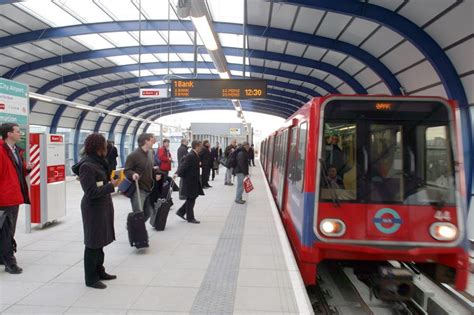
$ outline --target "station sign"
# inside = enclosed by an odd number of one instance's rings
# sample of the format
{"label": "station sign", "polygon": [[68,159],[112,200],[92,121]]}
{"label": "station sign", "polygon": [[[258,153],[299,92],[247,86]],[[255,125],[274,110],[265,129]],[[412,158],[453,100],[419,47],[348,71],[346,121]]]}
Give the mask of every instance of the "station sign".
{"label": "station sign", "polygon": [[21,141],[18,144],[21,148],[25,149],[29,148],[27,144],[28,140],[27,136],[29,131],[28,117],[29,113],[29,86],[25,84],[18,82],[0,78],[0,125],[4,123],[14,123],[18,124],[22,133]]}
{"label": "station sign", "polygon": [[168,92],[166,88],[162,89],[152,88],[144,88],[139,90],[139,97],[142,98],[164,98],[168,97]]}
{"label": "station sign", "polygon": [[230,128],[229,130],[229,134],[232,135],[241,135],[241,129],[239,128]]}
{"label": "station sign", "polygon": [[220,79],[173,79],[171,82],[171,96],[175,98],[190,98],[213,99],[242,99],[265,98],[267,94],[267,84],[266,80],[254,80]]}

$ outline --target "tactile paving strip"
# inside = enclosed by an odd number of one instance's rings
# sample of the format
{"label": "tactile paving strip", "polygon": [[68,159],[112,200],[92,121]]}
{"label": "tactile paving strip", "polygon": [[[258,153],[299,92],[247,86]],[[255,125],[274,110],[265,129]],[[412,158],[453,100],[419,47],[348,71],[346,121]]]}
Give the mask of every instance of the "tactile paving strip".
{"label": "tactile paving strip", "polygon": [[234,309],[234,303],[238,279],[242,244],[247,208],[246,204],[242,205],[234,204],[230,212],[218,241],[216,248],[200,288],[192,306],[191,313],[198,314],[216,314],[233,313]]}

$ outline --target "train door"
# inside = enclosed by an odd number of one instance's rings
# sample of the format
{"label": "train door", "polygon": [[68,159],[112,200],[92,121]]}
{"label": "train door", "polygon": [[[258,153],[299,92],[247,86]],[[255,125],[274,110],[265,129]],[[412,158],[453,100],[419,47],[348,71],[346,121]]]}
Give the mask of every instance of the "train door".
{"label": "train door", "polygon": [[281,148],[279,156],[280,161],[279,166],[279,183],[277,197],[277,203],[280,210],[280,212],[283,208],[283,200],[285,189],[285,182],[286,170],[288,154],[288,129],[286,129],[283,133],[282,135]]}
{"label": "train door", "polygon": [[279,135],[275,135],[274,138],[273,148],[273,152],[271,160],[270,176],[270,180],[269,180],[272,185],[274,177],[277,161],[277,153],[279,141],[280,138]]}
{"label": "train door", "polygon": [[271,172],[271,181],[270,179],[271,189],[273,194],[275,198],[277,197],[279,184],[279,170],[281,151],[282,134],[280,132],[275,138],[275,143],[273,159]]}
{"label": "train door", "polygon": [[266,160],[266,168],[267,178],[269,181],[270,184],[271,182],[271,173],[273,156],[274,146],[274,141],[275,137],[274,136],[270,136],[268,143],[268,154]]}

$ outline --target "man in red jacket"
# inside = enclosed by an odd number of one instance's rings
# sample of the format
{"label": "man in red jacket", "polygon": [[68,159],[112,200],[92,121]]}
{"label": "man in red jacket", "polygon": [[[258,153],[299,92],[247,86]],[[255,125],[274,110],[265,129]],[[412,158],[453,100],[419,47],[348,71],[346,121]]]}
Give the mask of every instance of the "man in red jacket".
{"label": "man in red jacket", "polygon": [[164,173],[165,177],[167,177],[169,172],[171,169],[172,160],[170,150],[169,152],[170,140],[168,139],[164,139],[163,142],[163,146],[159,148],[158,152],[157,152],[160,163],[159,167],[162,172]]}
{"label": "man in red jacket", "polygon": [[[31,169],[31,164],[26,164],[22,156],[24,151],[16,145],[21,139],[21,132],[19,126],[13,123],[5,123],[0,127],[2,139],[0,142],[0,187],[2,187],[2,192],[0,195],[0,213],[10,222],[4,222],[2,232],[0,235],[0,244],[6,245],[1,252],[0,262],[2,259],[5,266],[5,271],[14,274],[18,274],[22,272],[22,268],[18,266],[14,253],[16,250],[16,245],[14,237],[19,208],[20,204],[30,204],[27,182],[25,178]],[[4,231],[7,229],[13,229],[10,231]]]}

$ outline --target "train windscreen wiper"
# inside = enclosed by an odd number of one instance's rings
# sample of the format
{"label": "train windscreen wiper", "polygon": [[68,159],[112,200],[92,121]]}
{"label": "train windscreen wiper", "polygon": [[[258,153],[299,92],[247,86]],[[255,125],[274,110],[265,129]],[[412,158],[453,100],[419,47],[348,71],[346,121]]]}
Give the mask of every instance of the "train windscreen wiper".
{"label": "train windscreen wiper", "polygon": [[320,157],[319,161],[321,165],[323,173],[323,177],[324,183],[331,192],[331,195],[333,203],[335,207],[340,207],[340,201],[337,194],[336,190],[331,184],[328,179],[328,169],[327,169],[325,161],[321,158]]}

